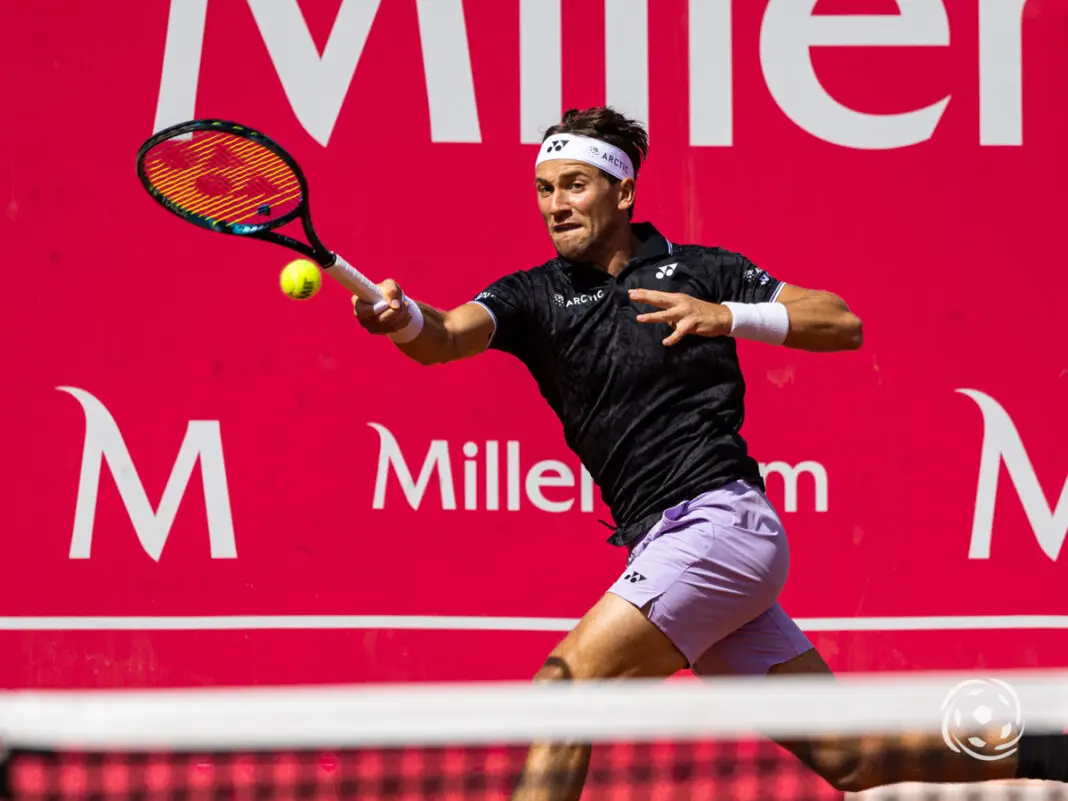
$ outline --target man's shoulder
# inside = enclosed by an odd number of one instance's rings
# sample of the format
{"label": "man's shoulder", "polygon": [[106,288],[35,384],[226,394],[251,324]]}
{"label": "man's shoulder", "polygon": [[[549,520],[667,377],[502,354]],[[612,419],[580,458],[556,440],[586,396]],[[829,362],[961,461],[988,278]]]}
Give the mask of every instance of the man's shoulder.
{"label": "man's shoulder", "polygon": [[674,256],[698,271],[713,276],[729,276],[744,275],[748,278],[759,276],[765,272],[744,253],[726,247],[690,244],[674,245]]}
{"label": "man's shoulder", "polygon": [[558,273],[561,265],[559,258],[554,258],[536,266],[521,268],[505,274],[494,280],[491,286],[507,285],[514,286],[532,286],[551,281],[554,275]]}
{"label": "man's shoulder", "polygon": [[531,267],[520,269],[514,272],[513,275],[523,275],[530,281],[535,282],[549,280],[560,271],[563,265],[562,260],[558,257],[554,257],[540,264]]}
{"label": "man's shoulder", "polygon": [[558,271],[560,266],[559,259],[552,259],[542,264],[527,268],[522,268],[503,275],[494,280],[481,292],[473,300],[480,301],[505,295],[514,296],[518,294],[526,295],[552,283],[553,277]]}
{"label": "man's shoulder", "polygon": [[674,244],[672,251],[673,255],[683,259],[702,260],[715,263],[727,262],[745,258],[741,253],[721,246],[694,244]]}

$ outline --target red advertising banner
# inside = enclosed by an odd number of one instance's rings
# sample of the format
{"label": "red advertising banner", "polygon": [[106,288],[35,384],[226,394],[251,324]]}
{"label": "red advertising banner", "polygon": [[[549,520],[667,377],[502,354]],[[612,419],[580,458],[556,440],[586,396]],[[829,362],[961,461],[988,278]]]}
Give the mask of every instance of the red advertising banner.
{"label": "red advertising banner", "polygon": [[107,1],[88,4],[6,3],[0,12],[5,101],[0,239],[10,281],[0,305],[7,380],[0,437],[6,578],[0,585],[0,685],[71,686],[523,678],[622,570],[625,553],[606,544],[606,509],[522,365],[498,352],[447,367],[420,368],[356,326],[345,293],[330,283],[313,300],[292,302],[278,290],[286,250],[196,230],[160,210],[136,181],[134,152],[153,131],[187,118],[215,116],[256,126],[292,150],[308,174],[317,228],[327,242],[377,280],[393,276],[415,297],[443,307],[465,303],[501,274],[540,263],[553,255],[533,198],[532,170],[540,134],[565,108],[609,102],[649,123],[652,151],[639,185],[637,218],[652,220],[669,239],[737,249],[783,281],[839,292],[866,323],[860,352],[814,355],[742,343],[749,395],[745,433],[791,534],[793,567],[783,602],[838,670],[1068,665],[1065,537],[1068,533],[1068,341],[1060,308],[1068,283],[1059,263],[1067,188],[1068,3],[1063,0],[764,0],[625,0],[279,0],[267,4],[237,0]]}

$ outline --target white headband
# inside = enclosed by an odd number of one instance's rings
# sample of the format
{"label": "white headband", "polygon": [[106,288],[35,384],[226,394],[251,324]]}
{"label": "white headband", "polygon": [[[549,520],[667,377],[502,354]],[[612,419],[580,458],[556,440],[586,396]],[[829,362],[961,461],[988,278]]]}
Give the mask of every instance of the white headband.
{"label": "white headband", "polygon": [[536,163],[536,167],[546,161],[561,159],[579,161],[595,166],[619,179],[634,178],[634,168],[631,160],[622,149],[600,140],[571,134],[561,134],[547,138],[540,150]]}

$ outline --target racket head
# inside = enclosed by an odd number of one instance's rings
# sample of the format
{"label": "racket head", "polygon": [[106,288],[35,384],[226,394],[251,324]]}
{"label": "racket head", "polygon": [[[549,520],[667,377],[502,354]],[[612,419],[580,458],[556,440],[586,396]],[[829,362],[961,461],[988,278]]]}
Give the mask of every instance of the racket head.
{"label": "racket head", "polygon": [[201,119],[181,123],[159,131],[143,143],[137,154],[138,177],[150,196],[171,212],[200,227],[232,235],[255,236],[287,224],[301,215],[307,205],[307,182],[295,160],[276,142],[251,128],[233,122],[214,119]]}

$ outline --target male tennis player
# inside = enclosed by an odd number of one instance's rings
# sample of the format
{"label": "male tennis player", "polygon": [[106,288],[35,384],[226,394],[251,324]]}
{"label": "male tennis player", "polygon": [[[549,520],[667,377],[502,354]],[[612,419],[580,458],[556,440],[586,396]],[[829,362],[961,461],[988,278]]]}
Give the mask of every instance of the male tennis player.
{"label": "male tennis player", "polygon": [[[777,601],[787,576],[789,552],[783,524],[765,496],[761,474],[742,437],[744,382],[736,351],[736,338],[820,352],[852,350],[862,345],[862,323],[836,294],[802,288],[775,278],[738,253],[715,247],[673,244],[649,223],[632,224],[637,178],[649,145],[642,126],[607,107],[568,112],[545,136],[536,160],[535,190],[557,257],[537,267],[503,276],[470,302],[447,311],[407,300],[394,280],[380,285],[391,307],[377,314],[367,303],[353,301],[356,316],[368,332],[390,335],[404,355],[427,365],[463,359],[492,348],[512,354],[525,364],[561,422],[567,442],[597,482],[618,526],[609,542],[629,549],[628,564],[616,581],[550,655],[536,680],[666,677],[688,667],[698,675],[737,674],[829,673],[829,668]],[[836,788],[851,791],[899,781],[973,781],[1019,777],[1068,779],[1066,740],[1024,738],[1017,758],[986,762],[953,753],[940,740],[919,759],[888,760],[868,741],[837,739],[781,743]],[[578,799],[591,752],[586,745],[538,744],[530,752],[515,799]]]}

